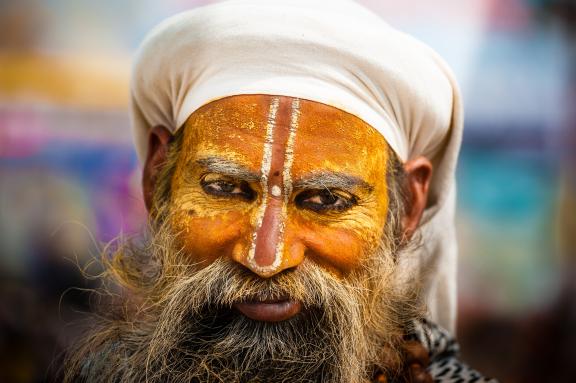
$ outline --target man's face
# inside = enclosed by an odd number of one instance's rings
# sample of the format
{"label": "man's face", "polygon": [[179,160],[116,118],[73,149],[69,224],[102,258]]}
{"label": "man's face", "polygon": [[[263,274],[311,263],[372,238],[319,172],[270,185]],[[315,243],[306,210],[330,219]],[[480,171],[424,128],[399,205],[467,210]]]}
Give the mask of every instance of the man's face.
{"label": "man's face", "polygon": [[361,120],[336,108],[310,101],[284,97],[257,95],[245,95],[225,98],[211,103],[192,114],[186,123],[182,146],[172,183],[171,214],[173,227],[178,233],[191,262],[206,266],[218,258],[227,257],[243,265],[261,277],[268,278],[286,269],[297,267],[306,257],[338,276],[345,276],[379,245],[386,219],[388,203],[386,177],[388,146],[382,135]]}
{"label": "man's face", "polygon": [[[113,321],[102,333],[103,342],[95,338],[94,349],[102,349],[102,369],[94,372],[98,380],[172,381],[218,382],[222,381],[255,382],[295,381],[353,383],[369,381],[375,371],[393,370],[399,361],[398,346],[402,338],[404,324],[414,317],[418,302],[395,287],[395,244],[392,232],[400,220],[387,184],[388,145],[378,132],[352,115],[319,103],[285,97],[255,95],[229,97],[208,104],[191,115],[182,132],[171,145],[169,158],[158,180],[161,185],[155,201],[159,219],[149,245],[143,251],[130,249],[130,257],[117,257],[114,272],[124,284],[133,287],[127,306],[136,306],[125,320]],[[116,342],[111,334],[120,334],[122,341]]]}

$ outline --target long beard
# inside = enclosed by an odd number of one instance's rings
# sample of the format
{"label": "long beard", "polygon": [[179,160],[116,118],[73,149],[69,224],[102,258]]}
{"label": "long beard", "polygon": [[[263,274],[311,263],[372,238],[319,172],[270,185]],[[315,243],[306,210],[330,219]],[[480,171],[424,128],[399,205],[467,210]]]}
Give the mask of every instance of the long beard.
{"label": "long beard", "polygon": [[[269,279],[263,279],[230,260],[222,257],[203,269],[190,264],[189,257],[175,250],[173,237],[161,230],[144,252],[137,253],[120,250],[109,265],[110,274],[130,291],[115,311],[116,315],[107,317],[75,350],[68,362],[67,379],[72,380],[80,376],[88,382],[331,382],[353,383],[368,382],[375,371],[386,372],[391,375],[400,363],[399,345],[406,323],[417,314],[417,298],[403,294],[393,285],[395,265],[392,251],[382,246],[356,270],[344,277],[338,277],[307,259],[295,269],[285,271]],[[247,318],[233,309],[233,303],[253,299],[276,299],[282,297],[301,301],[304,310],[291,319],[274,323],[259,322]]]}

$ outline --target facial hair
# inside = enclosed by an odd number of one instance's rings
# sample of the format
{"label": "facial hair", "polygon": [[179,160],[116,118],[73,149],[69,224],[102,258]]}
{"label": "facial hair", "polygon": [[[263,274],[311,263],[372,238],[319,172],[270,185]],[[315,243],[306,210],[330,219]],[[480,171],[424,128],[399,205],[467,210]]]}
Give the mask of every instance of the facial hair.
{"label": "facial hair", "polygon": [[[401,359],[399,348],[404,328],[418,310],[417,299],[394,287],[394,254],[382,244],[361,266],[346,276],[338,276],[309,260],[305,261],[295,269],[287,270],[269,279],[263,279],[229,259],[221,258],[206,267],[190,264],[190,256],[177,249],[175,237],[166,229],[160,229],[145,247],[122,245],[107,264],[108,276],[127,292],[100,316],[98,326],[70,353],[65,370],[65,381],[114,382],[312,382],[356,383],[368,382],[377,370],[392,376]],[[233,309],[233,303],[258,299],[268,300],[286,298],[301,301],[303,310],[294,317],[281,322],[271,323],[251,320]]]}

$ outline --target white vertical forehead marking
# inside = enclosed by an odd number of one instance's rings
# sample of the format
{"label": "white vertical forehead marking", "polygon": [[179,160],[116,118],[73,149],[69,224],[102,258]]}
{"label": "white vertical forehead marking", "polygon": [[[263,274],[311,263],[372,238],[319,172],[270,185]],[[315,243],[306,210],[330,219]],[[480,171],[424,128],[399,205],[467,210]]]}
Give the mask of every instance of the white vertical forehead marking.
{"label": "white vertical forehead marking", "polygon": [[282,208],[282,214],[278,244],[275,253],[275,259],[273,265],[279,266],[283,255],[285,238],[284,237],[285,224],[287,217],[287,207],[292,190],[292,179],[291,170],[294,158],[294,146],[300,113],[300,100],[296,98],[292,100],[291,110],[290,129],[286,145],[285,156],[283,167],[283,186],[284,198]]}
{"label": "white vertical forehead marking", "polygon": [[292,103],[291,117],[289,135],[287,141],[285,154],[285,158],[283,170],[283,179],[285,205],[287,203],[290,195],[292,191],[292,185],[291,170],[294,158],[294,144],[299,120],[300,110],[300,99],[294,99]]}
{"label": "white vertical forehead marking", "polygon": [[273,136],[276,123],[276,118],[280,102],[279,98],[276,97],[272,99],[268,114],[265,140],[263,148],[263,153],[261,165],[261,178],[262,200],[258,210],[255,228],[252,237],[251,245],[248,256],[248,262],[250,266],[256,269],[265,269],[258,265],[254,260],[257,235],[258,232],[261,227],[267,204],[268,192],[268,183],[271,166],[274,137]]}

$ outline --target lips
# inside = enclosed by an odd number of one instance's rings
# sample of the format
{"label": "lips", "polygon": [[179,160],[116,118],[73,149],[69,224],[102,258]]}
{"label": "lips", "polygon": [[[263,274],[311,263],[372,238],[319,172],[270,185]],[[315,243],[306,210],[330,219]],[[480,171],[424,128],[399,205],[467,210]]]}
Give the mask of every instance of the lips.
{"label": "lips", "polygon": [[279,300],[252,300],[235,303],[233,307],[248,318],[259,321],[270,322],[278,322],[290,319],[300,312],[302,308],[301,302],[290,299],[281,299]]}

